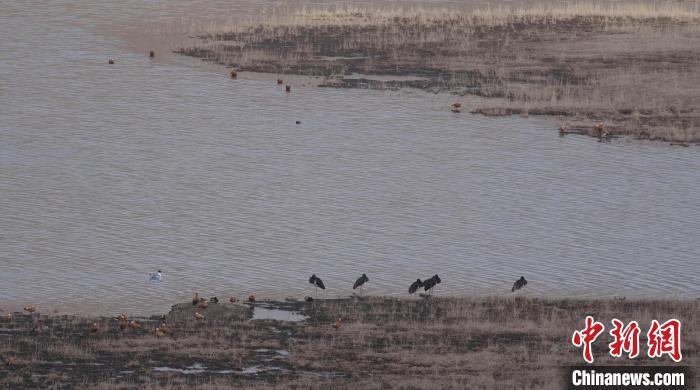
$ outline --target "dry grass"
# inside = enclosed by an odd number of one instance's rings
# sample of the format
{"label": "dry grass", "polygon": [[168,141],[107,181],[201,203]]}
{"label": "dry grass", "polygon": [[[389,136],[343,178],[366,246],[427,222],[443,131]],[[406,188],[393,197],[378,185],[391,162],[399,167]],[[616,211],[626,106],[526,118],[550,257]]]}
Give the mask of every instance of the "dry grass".
{"label": "dry grass", "polygon": [[[0,388],[44,388],[50,385],[102,389],[145,388],[212,388],[231,387],[259,389],[297,388],[322,389],[331,386],[350,389],[405,388],[484,388],[561,389],[562,366],[582,363],[581,352],[569,343],[572,331],[581,328],[587,314],[608,325],[613,316],[624,321],[637,320],[644,329],[651,319],[679,318],[683,323],[683,343],[684,365],[698,366],[700,301],[549,300],[533,298],[432,298],[428,300],[402,300],[374,297],[370,298],[288,303],[278,303],[302,311],[310,317],[306,322],[250,321],[250,309],[236,305],[209,305],[206,322],[195,321],[191,304],[176,305],[166,319],[173,328],[173,337],[157,338],[153,331],[160,323],[160,318],[141,319],[145,329],[120,331],[115,319],[19,316],[0,331],[13,336],[0,338],[0,356],[17,356],[16,365],[0,367]],[[620,363],[607,355],[606,346],[610,337],[606,332],[594,345],[597,364]],[[204,365],[204,373],[162,372],[155,368],[196,369],[198,364]],[[240,372],[251,365],[263,369],[257,375]],[[625,364],[651,364],[645,356]],[[92,333],[90,325],[97,320],[101,326],[100,332]],[[671,364],[670,359],[660,359],[653,364]],[[342,319],[340,328],[334,327],[337,317]]]}
{"label": "dry grass", "polygon": [[700,16],[700,11],[694,3],[664,2],[650,2],[639,1],[623,3],[584,2],[545,3],[510,6],[478,7],[469,10],[441,7],[416,7],[375,5],[369,8],[351,4],[344,4],[327,7],[315,7],[303,6],[299,8],[277,9],[274,13],[261,15],[254,19],[243,19],[236,17],[205,21],[198,19],[181,19],[167,27],[161,27],[161,32],[176,31],[186,31],[192,34],[230,32],[258,26],[295,27],[326,26],[330,25],[343,26],[367,26],[385,23],[392,24],[399,20],[422,24],[470,24],[474,26],[508,26],[514,23],[560,23],[575,19],[584,18],[591,20],[605,18],[611,21],[627,20],[632,21],[642,21],[667,19],[679,22],[696,21]]}
{"label": "dry grass", "polygon": [[[700,60],[700,16],[694,4],[623,3],[619,4],[573,3],[563,6],[532,5],[525,8],[485,8],[463,11],[445,9],[361,8],[305,9],[266,17],[253,21],[231,21],[191,27],[201,39],[200,44],[179,51],[183,54],[193,56],[242,70],[328,76],[322,86],[392,88],[405,86],[498,98],[490,107],[469,107],[488,115],[539,114],[565,117],[575,131],[592,134],[593,121],[603,120],[613,133],[633,135],[637,137],[678,141],[700,141]],[[334,77],[354,73],[377,75],[418,75],[426,79],[400,82],[359,81]]]}

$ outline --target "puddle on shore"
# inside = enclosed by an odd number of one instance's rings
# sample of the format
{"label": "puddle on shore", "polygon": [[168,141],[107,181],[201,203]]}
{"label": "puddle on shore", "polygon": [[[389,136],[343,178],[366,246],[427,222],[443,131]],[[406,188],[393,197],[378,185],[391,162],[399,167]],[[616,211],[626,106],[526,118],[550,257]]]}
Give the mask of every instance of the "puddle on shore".
{"label": "puddle on shore", "polygon": [[285,310],[274,308],[267,308],[259,306],[255,306],[253,312],[253,316],[250,320],[274,320],[283,321],[298,322],[306,320],[308,317],[300,313],[292,311]]}
{"label": "puddle on shore", "polygon": [[186,367],[185,369],[180,369],[168,367],[155,367],[153,370],[157,372],[175,372],[185,374],[187,375],[192,374],[198,374],[206,372],[206,368],[203,364],[195,363],[194,365]]}
{"label": "puddle on shore", "polygon": [[288,350],[286,350],[282,349],[273,351],[269,349],[265,348],[262,348],[254,350],[257,353],[274,353],[277,355],[286,357],[290,354]]}
{"label": "puddle on shore", "polygon": [[278,370],[282,370],[282,368],[273,366],[266,367],[253,366],[245,368],[238,373],[243,374],[255,375],[261,372],[266,371]]}
{"label": "puddle on shore", "polygon": [[251,366],[240,371],[241,374],[256,374],[261,371],[257,366]]}
{"label": "puddle on shore", "polygon": [[276,350],[272,350],[264,348],[260,349],[256,349],[255,352],[259,354],[263,362],[272,362],[278,360],[284,360],[289,358],[290,352],[285,349]]}
{"label": "puddle on shore", "polygon": [[[169,367],[155,367],[153,370],[157,372],[170,372],[181,373],[187,375],[206,373],[223,374],[246,373],[233,370],[207,370],[205,366],[199,363],[195,363],[194,365],[186,367],[185,369],[181,369]],[[122,371],[122,373],[133,373],[133,371]]]}

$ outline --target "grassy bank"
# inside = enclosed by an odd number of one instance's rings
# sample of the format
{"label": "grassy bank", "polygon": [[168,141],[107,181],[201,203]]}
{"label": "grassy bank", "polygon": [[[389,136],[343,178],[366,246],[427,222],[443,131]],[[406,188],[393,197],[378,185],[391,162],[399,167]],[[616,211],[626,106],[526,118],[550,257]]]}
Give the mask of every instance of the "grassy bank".
{"label": "grassy bank", "polygon": [[[637,320],[645,331],[651,319],[679,318],[683,323],[684,365],[699,367],[699,301],[557,300],[530,298],[432,298],[428,300],[401,300],[379,297],[368,298],[304,302],[264,302],[254,304],[303,312],[308,318],[301,323],[266,319],[250,321],[253,306],[227,303],[210,304],[204,310],[189,303],[175,305],[167,315],[136,319],[141,327],[126,324],[122,330],[116,318],[86,318],[17,313],[0,325],[0,354],[5,362],[0,368],[0,388],[93,388],[97,389],[146,388],[195,388],[211,389],[230,386],[260,389],[284,388],[323,389],[330,387],[356,389],[395,388],[480,388],[561,389],[562,366],[582,363],[581,351],[573,347],[570,341],[573,330],[582,328],[585,315],[592,315],[607,325],[612,317],[625,321]],[[593,345],[597,363],[650,364],[646,357],[615,361],[607,355],[608,331]],[[664,358],[652,363],[671,364],[670,359]],[[195,312],[202,314],[204,319],[195,319]],[[642,351],[647,346],[642,335]]]}
{"label": "grassy bank", "polygon": [[[600,120],[612,134],[683,142],[700,141],[700,19],[695,5],[683,3],[653,5],[643,3],[608,5],[573,3],[565,6],[529,6],[525,8],[493,8],[462,11],[443,9],[307,9],[245,23],[209,25],[198,32],[201,44],[181,49],[180,53],[247,71],[325,76],[322,86],[333,87],[389,88],[416,87],[431,91],[448,91],[459,95],[470,94],[495,98],[485,106],[465,108],[485,115],[547,115],[559,117],[569,131],[597,135],[594,125]],[[423,79],[397,81],[350,80],[339,76],[355,73],[370,75],[417,75]]]}

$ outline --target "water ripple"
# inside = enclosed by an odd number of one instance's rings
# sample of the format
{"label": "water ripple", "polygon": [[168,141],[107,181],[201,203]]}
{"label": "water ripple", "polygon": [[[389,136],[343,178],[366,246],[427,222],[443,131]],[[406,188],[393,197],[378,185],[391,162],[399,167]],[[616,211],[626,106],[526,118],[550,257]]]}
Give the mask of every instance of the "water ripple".
{"label": "water ripple", "polygon": [[[332,90],[304,86],[305,80],[289,78],[294,93],[286,95],[270,76],[245,74],[233,83],[224,73],[168,62],[158,62],[124,48],[121,41],[94,33],[73,18],[96,20],[98,12],[88,6],[69,17],[67,3],[52,13],[39,3],[30,15],[11,8],[1,26],[0,44],[12,55],[0,58],[0,279],[4,302],[18,307],[28,302],[64,312],[145,313],[167,310],[171,303],[187,299],[194,290],[207,295],[301,296],[315,293],[306,280],[312,272],[325,279],[328,296],[347,295],[355,279],[365,271],[370,277],[365,293],[404,295],[411,280],[441,274],[440,295],[507,294],[513,281],[524,274],[530,282],[525,294],[586,297],[623,295],[641,297],[696,297],[700,291],[698,223],[700,216],[698,148],[675,148],[659,143],[628,141],[600,143],[585,137],[561,137],[538,120],[454,115],[448,109],[454,97],[413,91]],[[147,274],[159,268],[165,272],[163,283],[148,283]],[[162,10],[140,1],[132,12]],[[104,64],[109,56],[118,58],[114,67]]]}

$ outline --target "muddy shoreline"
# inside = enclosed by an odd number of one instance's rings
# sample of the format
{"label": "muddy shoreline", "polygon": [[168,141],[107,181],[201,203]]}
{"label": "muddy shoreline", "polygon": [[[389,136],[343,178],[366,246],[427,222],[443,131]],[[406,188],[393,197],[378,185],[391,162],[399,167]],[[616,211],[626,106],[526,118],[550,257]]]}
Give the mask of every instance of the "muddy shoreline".
{"label": "muddy shoreline", "polygon": [[[689,14],[687,18],[607,16],[579,14],[575,10],[565,16],[528,18],[505,14],[500,22],[459,13],[430,18],[393,16],[386,18],[364,15],[333,15],[292,25],[261,21],[259,25],[230,31],[217,31],[196,35],[201,44],[181,49],[175,52],[242,71],[326,77],[319,83],[320,87],[386,89],[415,88],[435,93],[448,91],[457,97],[471,95],[494,98],[483,106],[466,108],[466,112],[492,116],[515,115],[541,115],[555,118],[566,132],[600,136],[595,124],[601,121],[610,135],[677,142],[700,142],[700,94],[688,85],[700,81],[697,64],[700,57],[700,32],[698,15]],[[352,74],[379,76],[415,76],[416,80],[376,80],[343,77]]]}
{"label": "muddy shoreline", "polygon": [[[519,385],[523,388],[561,388],[558,380],[561,367],[581,361],[580,351],[570,345],[570,332],[579,327],[587,314],[604,321],[614,317],[646,323],[651,319],[678,318],[683,322],[684,365],[698,366],[700,301],[597,300],[545,299],[515,296],[508,298],[458,298],[402,299],[379,297],[358,297],[308,302],[297,300],[235,303],[177,304],[165,315],[129,319],[122,330],[119,319],[43,315],[15,313],[0,323],[0,354],[4,361],[0,369],[0,386],[10,389],[51,387],[57,389],[84,388],[116,389],[137,387],[154,388],[214,388],[226,386],[253,388],[322,388],[332,385],[343,388],[421,388],[430,383],[442,388]],[[256,308],[295,314],[292,321],[268,318],[253,319]],[[615,363],[604,351],[605,342],[595,346],[601,364]],[[623,364],[650,364],[648,358],[641,357]],[[661,359],[653,364],[672,364],[669,359]]]}

